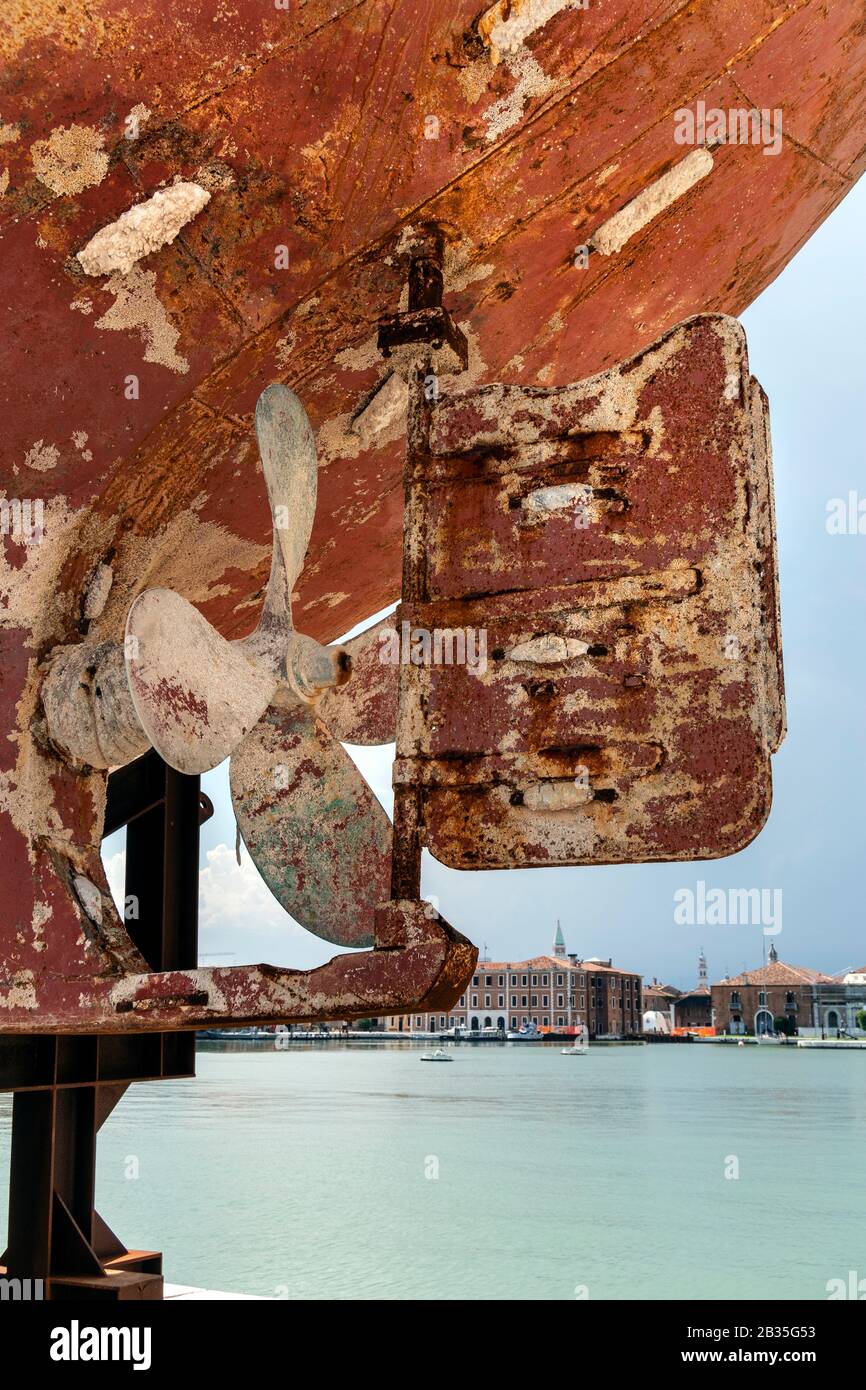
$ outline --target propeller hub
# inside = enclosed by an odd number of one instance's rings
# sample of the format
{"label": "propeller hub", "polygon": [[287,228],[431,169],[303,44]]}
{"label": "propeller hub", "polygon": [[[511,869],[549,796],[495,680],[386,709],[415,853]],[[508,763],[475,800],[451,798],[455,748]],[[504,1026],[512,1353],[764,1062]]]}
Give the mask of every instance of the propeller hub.
{"label": "propeller hub", "polygon": [[346,649],[339,646],[325,647],[312,638],[295,633],[289,640],[286,652],[286,681],[294,693],[305,702],[314,702],[326,689],[344,684],[351,675],[351,659]]}

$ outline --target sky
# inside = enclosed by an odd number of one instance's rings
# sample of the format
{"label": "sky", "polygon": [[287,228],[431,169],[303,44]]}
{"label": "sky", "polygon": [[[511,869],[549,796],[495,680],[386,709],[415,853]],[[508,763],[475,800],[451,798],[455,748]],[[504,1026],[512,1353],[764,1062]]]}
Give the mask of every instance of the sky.
{"label": "sky", "polygon": [[[864,686],[863,603],[866,596],[866,534],[837,534],[827,527],[834,500],[866,499],[866,372],[861,334],[866,317],[866,180],[862,181],[744,315],[751,369],[769,396],[774,459],[788,735],[773,762],[774,803],[767,825],[753,843],[739,854],[711,862],[459,873],[424,856],[422,894],[436,897],[440,912],[493,959],[522,959],[550,950],[558,919],[568,948],[686,988],[696,982],[698,951],[705,949],[711,981],[760,964],[772,940],[780,959],[833,973],[866,964],[862,909],[864,850]],[[304,931],[278,906],[242,848],[240,868],[235,859],[235,828],[225,764],[202,779],[216,813],[202,830],[200,890],[200,959],[203,964],[269,963],[308,968],[333,956],[335,949]],[[776,907],[760,924],[689,925],[677,920],[675,894],[701,881],[710,889],[763,889]],[[392,747],[349,750],[389,812]],[[104,842],[103,854],[116,899],[122,886],[123,831]]]}

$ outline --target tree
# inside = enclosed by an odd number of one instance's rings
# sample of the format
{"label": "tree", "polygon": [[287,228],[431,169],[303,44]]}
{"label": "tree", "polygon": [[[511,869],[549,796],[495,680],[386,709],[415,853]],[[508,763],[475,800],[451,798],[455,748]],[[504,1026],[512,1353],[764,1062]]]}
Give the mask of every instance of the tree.
{"label": "tree", "polygon": [[866,1008],[858,1010],[856,1017],[856,1024],[859,1029],[866,1031]]}

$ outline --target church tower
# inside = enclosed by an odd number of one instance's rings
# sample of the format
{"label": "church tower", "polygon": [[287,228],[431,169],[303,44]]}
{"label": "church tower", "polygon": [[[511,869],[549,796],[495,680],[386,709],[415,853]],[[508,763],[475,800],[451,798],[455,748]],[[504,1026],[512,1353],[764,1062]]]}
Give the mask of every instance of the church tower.
{"label": "church tower", "polygon": [[709,990],[708,982],[707,961],[702,947],[699,957],[699,973],[698,988],[702,990]]}
{"label": "church tower", "polygon": [[557,958],[565,958],[566,952],[564,939],[559,920],[557,920],[557,923],[553,947],[553,955]]}

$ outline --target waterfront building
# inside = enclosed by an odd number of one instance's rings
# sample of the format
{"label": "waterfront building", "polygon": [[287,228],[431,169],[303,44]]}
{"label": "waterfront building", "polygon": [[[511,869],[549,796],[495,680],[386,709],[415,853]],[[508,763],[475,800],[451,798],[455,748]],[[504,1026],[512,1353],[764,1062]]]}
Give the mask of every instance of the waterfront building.
{"label": "waterfront building", "polygon": [[806,1036],[834,1037],[846,1034],[857,1037],[864,1037],[864,1030],[858,1027],[857,1017],[866,1007],[866,967],[856,970],[843,972],[831,978],[832,982],[820,982],[813,987],[812,1016],[808,1024],[800,1027],[799,1032]]}
{"label": "waterfront building", "polygon": [[701,950],[698,968],[698,982],[693,990],[680,995],[675,1001],[672,1008],[673,1027],[679,1029],[709,1029],[714,1023],[711,992],[708,980],[707,963],[703,950]]}
{"label": "waterfront building", "polygon": [[652,981],[643,986],[643,1015],[642,1026],[645,1033],[653,1033],[670,1034],[673,1027],[673,1006],[680,996],[682,992],[672,985],[660,983],[654,976]]}
{"label": "waterfront building", "polygon": [[639,1036],[642,1031],[642,977],[595,957],[583,960],[567,952],[561,929],[558,923],[552,954],[516,961],[480,960],[468,989],[449,1013],[421,1013],[382,1020],[388,1032],[439,1032],[454,1028],[472,1032],[516,1030],[533,1022],[539,1030],[570,1035],[585,1025],[591,1036]]}
{"label": "waterfront building", "polygon": [[774,942],[770,947],[768,963],[763,966],[714,983],[710,990],[714,1022],[719,1032],[761,1035],[776,1031],[776,1019],[785,1019],[784,1029],[792,1033],[822,1028],[821,1020],[830,1016],[836,1020],[835,1027],[840,1027],[839,1004],[822,1007],[822,988],[831,985],[838,992],[846,988],[830,976],[819,971],[779,961]]}

